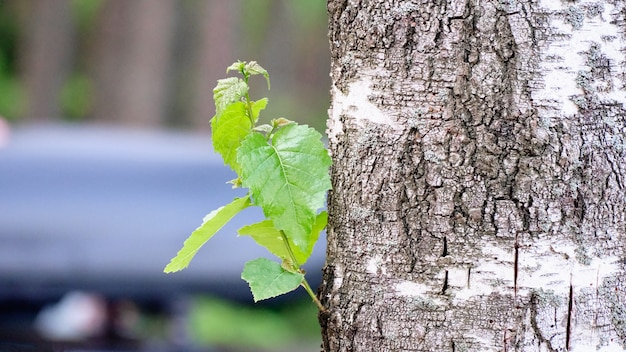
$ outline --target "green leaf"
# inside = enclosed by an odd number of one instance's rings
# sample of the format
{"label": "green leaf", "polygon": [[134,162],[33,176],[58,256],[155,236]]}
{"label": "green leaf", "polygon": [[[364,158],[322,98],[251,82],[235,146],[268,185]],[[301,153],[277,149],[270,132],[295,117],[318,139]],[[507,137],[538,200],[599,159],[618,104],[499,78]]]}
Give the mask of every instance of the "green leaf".
{"label": "green leaf", "polygon": [[[249,236],[253,238],[256,243],[266,248],[273,254],[283,260],[292,261],[289,252],[281,234],[280,230],[276,229],[271,220],[265,220],[258,223],[245,226],[238,230],[239,236]],[[296,261],[295,265],[304,265],[312,253],[313,248],[318,239],[321,232],[326,226],[327,220],[327,212],[324,211],[317,215],[317,216],[311,232],[308,237],[308,244],[305,252],[301,250],[288,239],[290,247],[294,255]]]}
{"label": "green leaf", "polygon": [[328,218],[328,214],[327,211],[323,211],[319,214],[318,214],[313,225],[313,227],[308,240],[308,245],[305,252],[303,254],[306,260],[299,262],[302,266],[311,255],[315,244],[316,244],[321,233],[326,227]]}
{"label": "green leaf", "polygon": [[241,61],[236,61],[236,62],[232,64],[226,69],[226,73],[233,71],[242,72],[243,68],[245,67],[246,63]]}
{"label": "green leaf", "polygon": [[326,192],[331,186],[328,171],[331,161],[317,131],[305,125],[290,124],[278,130],[269,143],[262,134],[254,132],[246,137],[237,151],[238,161],[241,166],[242,185],[250,189],[254,203],[262,208],[266,217],[270,218],[278,230],[283,230],[286,234],[301,251],[307,253],[309,245],[309,236],[316,218],[316,211],[324,205]]}
{"label": "green leaf", "polygon": [[241,278],[249,284],[255,302],[277,296],[294,290],[300,285],[304,278],[303,274],[286,271],[280,264],[265,258],[259,258],[246,263],[242,273]]}
{"label": "green leaf", "polygon": [[250,75],[255,75],[260,74],[264,76],[266,80],[268,88],[269,90],[270,88],[270,80],[268,72],[255,61],[250,61],[249,63],[245,64],[244,69],[242,69]]}
{"label": "green leaf", "polygon": [[264,98],[257,101],[255,101],[251,103],[252,117],[255,122],[255,124],[258,119],[258,117],[261,111],[266,108],[268,102],[268,98]]}
{"label": "green leaf", "polygon": [[216,109],[216,115],[221,113],[228,105],[238,101],[245,96],[249,88],[247,84],[241,79],[234,77],[227,78],[218,80],[217,86],[213,90]]}
{"label": "green leaf", "polygon": [[282,259],[286,260],[290,258],[288,250],[279,230],[275,228],[271,220],[266,220],[250,225],[245,226],[238,230],[238,234],[241,236],[251,236],[255,241],[255,242],[269,250],[273,254]]}
{"label": "green leaf", "polygon": [[215,151],[222,155],[225,164],[230,166],[235,172],[239,173],[240,168],[237,159],[236,151],[245,137],[251,133],[251,121],[246,115],[245,103],[241,102],[236,102],[225,108],[221,113],[217,115],[211,120],[212,136],[212,140]]}
{"label": "green leaf", "polygon": [[233,217],[242,210],[250,205],[249,195],[242,198],[235,198],[232,202],[213,211],[203,218],[203,224],[194,231],[191,234],[184,243],[183,247],[164,269],[164,273],[170,273],[182,270],[187,267],[194,256],[202,246],[206,242]]}

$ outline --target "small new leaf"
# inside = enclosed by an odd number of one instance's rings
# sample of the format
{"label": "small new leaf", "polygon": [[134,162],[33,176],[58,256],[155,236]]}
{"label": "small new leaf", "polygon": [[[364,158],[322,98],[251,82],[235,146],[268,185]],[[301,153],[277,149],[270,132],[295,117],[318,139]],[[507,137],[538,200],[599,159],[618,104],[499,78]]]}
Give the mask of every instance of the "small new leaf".
{"label": "small new leaf", "polygon": [[260,74],[264,76],[266,80],[268,88],[269,90],[270,88],[270,80],[268,72],[255,61],[251,61],[246,64],[245,65],[244,70],[247,74],[251,75],[255,75]]}
{"label": "small new leaf", "polygon": [[237,61],[232,64],[226,69],[226,73],[228,73],[231,71],[236,71],[242,73],[246,63],[241,61]]}
{"label": "small new leaf", "polygon": [[246,263],[242,273],[241,278],[249,284],[255,302],[277,296],[295,290],[302,282],[304,278],[303,274],[287,271],[278,263],[265,258],[260,258]]}
{"label": "small new leaf", "polygon": [[265,135],[266,135],[270,134],[273,130],[274,128],[271,126],[267,124],[263,124],[258,126],[253,129],[254,131],[259,132]]}
{"label": "small new leaf", "polygon": [[239,78],[233,77],[218,80],[217,86],[213,90],[216,109],[216,115],[220,114],[228,105],[241,100],[241,98],[245,96],[249,88],[247,84]]}
{"label": "small new leaf", "polygon": [[250,205],[250,201],[249,196],[241,198],[237,198],[232,202],[213,211],[206,216],[203,220],[203,224],[194,231],[185,241],[183,247],[164,269],[164,273],[170,273],[182,270],[187,267],[192,259],[201,247],[235,215]]}
{"label": "small new leaf", "polygon": [[295,122],[282,117],[276,119],[275,119],[274,119],[270,121],[271,125],[275,128],[279,128]]}

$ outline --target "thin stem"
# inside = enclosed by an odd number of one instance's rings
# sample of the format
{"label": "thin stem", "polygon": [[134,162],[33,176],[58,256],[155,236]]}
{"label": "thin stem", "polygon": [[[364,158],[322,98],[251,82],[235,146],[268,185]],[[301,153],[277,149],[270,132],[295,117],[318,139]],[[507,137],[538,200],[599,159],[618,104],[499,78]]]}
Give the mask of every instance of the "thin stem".
{"label": "thin stem", "polygon": [[[274,132],[277,128],[276,127],[272,127],[272,130],[268,133],[266,137],[266,141],[269,143],[272,136]],[[288,247],[290,246],[287,246],[289,251],[292,250]],[[283,233],[283,240],[285,236],[284,235]]]}
{"label": "thin stem", "polygon": [[[296,259],[284,231],[281,230],[280,233],[289,255],[292,262],[292,269],[302,273],[304,271],[300,269],[300,265]],[[325,309],[311,288],[305,277],[303,277],[301,285],[307,292],[317,306],[320,311],[325,311]]]}
{"label": "thin stem", "polygon": [[[255,126],[255,123],[251,107],[251,102],[250,98],[249,93],[250,92],[246,91],[245,96],[245,103],[247,110],[248,115],[251,123],[252,128],[256,127]],[[242,68],[241,72],[244,78],[244,81],[249,88],[248,82],[249,80],[249,74],[247,74]]]}
{"label": "thin stem", "polygon": [[324,306],[321,303],[313,291],[305,278],[303,278],[303,280],[301,284],[305,289],[312,299],[313,301],[317,306],[319,310],[323,312],[326,310]]}
{"label": "thin stem", "polygon": [[251,103],[249,95],[250,94],[246,92],[245,96],[246,102],[246,106],[249,117],[251,124],[252,128],[256,127],[255,126],[255,123],[252,110],[251,107]]}

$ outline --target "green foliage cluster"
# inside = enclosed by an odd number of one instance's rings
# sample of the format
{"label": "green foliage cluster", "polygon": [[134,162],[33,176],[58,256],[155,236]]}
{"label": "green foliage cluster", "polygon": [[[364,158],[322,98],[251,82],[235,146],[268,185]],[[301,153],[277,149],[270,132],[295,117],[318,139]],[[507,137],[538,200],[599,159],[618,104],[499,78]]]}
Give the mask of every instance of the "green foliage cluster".
{"label": "green foliage cluster", "polygon": [[201,226],[192,233],[178,253],[165,268],[166,273],[179,271],[187,267],[202,245],[238,213],[249,206],[260,206],[267,219],[258,223],[242,227],[238,232],[242,236],[249,236],[280,259],[281,263],[264,258],[255,259],[246,263],[241,277],[249,283],[255,302],[287,293],[302,285],[319,307],[323,309],[304,277],[304,271],[300,268],[309,258],[320,233],[326,227],[327,215],[326,211],[318,212],[324,205],[326,193],[331,187],[328,171],[331,160],[318,132],[312,128],[283,118],[274,119],[268,124],[258,124],[259,114],[268,105],[267,97],[254,101],[250,100],[248,80],[252,75],[263,75],[270,89],[269,74],[258,63],[237,61],[226,70],[239,72],[244,78],[232,77],[219,80],[213,91],[217,114],[211,120],[213,147],[223,158],[224,163],[232,168],[238,176],[232,183],[234,188],[243,187],[250,189],[247,195],[213,211],[205,217]]}
{"label": "green foliage cluster", "polygon": [[11,121],[13,120],[17,120],[17,117],[23,115],[25,109],[26,101],[25,93],[22,86],[17,77],[11,75],[5,58],[0,52],[0,90],[3,94],[0,94],[0,119],[4,118]]}
{"label": "green foliage cluster", "polygon": [[94,95],[93,82],[87,75],[78,73],[73,73],[65,82],[60,92],[60,102],[64,117],[69,120],[78,121],[83,119],[91,112],[94,99]]}

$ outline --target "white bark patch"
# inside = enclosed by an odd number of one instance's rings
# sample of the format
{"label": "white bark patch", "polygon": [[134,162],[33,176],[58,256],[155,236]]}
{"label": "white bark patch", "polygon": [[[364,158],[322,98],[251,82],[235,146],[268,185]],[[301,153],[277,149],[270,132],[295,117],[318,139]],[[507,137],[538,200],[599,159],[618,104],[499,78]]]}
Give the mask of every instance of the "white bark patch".
{"label": "white bark patch", "polygon": [[468,270],[463,268],[447,268],[448,272],[448,282],[451,287],[469,288],[468,283]]}
{"label": "white bark patch", "polygon": [[333,281],[333,290],[338,290],[341,286],[343,282],[343,277],[335,277]]}
{"label": "white bark patch", "polygon": [[347,94],[343,94],[335,85],[332,89],[333,102],[332,103],[332,115],[330,119],[334,121],[329,125],[329,138],[334,138],[342,133],[341,116],[347,116],[356,124],[363,127],[366,121],[377,124],[385,125],[397,129],[399,124],[390,116],[386,114],[377,106],[371,102],[371,98],[374,93],[372,89],[373,83],[372,79],[366,74],[362,74],[359,78],[354,80],[347,85]]}
{"label": "white bark patch", "polygon": [[514,284],[514,253],[512,247],[510,252],[500,248],[492,247],[488,247],[483,249],[484,258],[479,266],[473,268],[469,271],[466,269],[449,270],[448,281],[454,295],[454,300],[466,300],[472,297],[483,296],[487,296],[494,292],[499,292],[503,294],[512,293]]}
{"label": "white bark patch", "polygon": [[[339,110],[339,106],[335,107],[334,106],[329,109],[329,116],[332,118],[327,119],[327,130],[326,132],[330,142],[335,145],[339,142],[338,138],[342,136],[344,132],[343,131],[343,125],[339,117],[340,113]],[[332,157],[332,148],[329,148],[329,152]],[[333,89],[333,93],[334,91],[337,89]],[[336,115],[335,112],[339,112]]]}
{"label": "white bark patch", "polygon": [[384,263],[381,256],[376,256],[374,257],[369,259],[369,260],[366,267],[367,272],[373,275],[386,275],[387,271],[383,264]]}
{"label": "white bark patch", "polygon": [[[615,34],[621,33],[621,29],[611,20],[616,6],[603,2],[604,11],[600,14],[590,18],[585,14],[584,7],[593,1],[579,1],[572,5],[566,2],[551,0],[541,0],[540,6],[555,12],[561,12],[565,14],[562,18],[557,18],[551,21],[555,35],[561,35],[572,38],[562,41],[556,40],[551,42],[543,52],[539,71],[543,73],[543,88],[533,91],[532,96],[534,101],[540,102],[539,106],[548,107],[550,111],[544,111],[541,115],[551,117],[555,115],[571,116],[579,112],[576,104],[572,101],[572,97],[583,93],[577,82],[579,72],[589,70],[584,52],[588,51],[592,44],[600,44],[602,53],[607,56],[611,64],[611,75],[614,80],[618,80],[623,73],[618,64],[624,59],[621,51],[626,45],[624,39],[620,36]],[[626,103],[626,91],[619,89],[613,89],[607,92],[599,92],[600,98]]]}
{"label": "white bark patch", "polygon": [[609,344],[601,347],[597,347],[597,341],[591,340],[587,340],[589,341],[576,342],[576,344],[570,347],[569,352],[587,352],[591,351],[598,352],[623,352],[624,348],[620,344],[615,341],[610,342]]}
{"label": "white bark patch", "polygon": [[450,269],[448,275],[448,281],[454,295],[455,300],[466,300],[472,297],[481,296],[486,296],[494,292],[499,292],[505,294],[511,294],[517,285],[517,295],[527,295],[531,291],[539,290],[552,291],[555,295],[568,296],[570,284],[576,290],[586,288],[596,288],[603,283],[604,279],[619,272],[619,258],[613,257],[593,258],[589,264],[581,264],[577,259],[575,246],[555,243],[542,245],[538,240],[533,247],[523,247],[519,248],[517,282],[514,281],[515,265],[513,248],[509,251],[494,247],[487,247],[482,250],[485,257],[480,265],[471,269],[468,283],[468,270],[462,268]]}
{"label": "white bark patch", "polygon": [[550,290],[559,295],[568,295],[570,283],[575,290],[585,288],[595,288],[602,284],[604,279],[619,272],[619,258],[615,257],[593,258],[589,264],[581,264],[576,257],[576,249],[573,245],[548,244],[542,245],[537,241],[534,246],[528,249],[520,248],[519,257],[518,290],[523,292],[537,289]]}
{"label": "white bark patch", "polygon": [[429,286],[409,281],[401,281],[395,285],[395,290],[399,296],[415,297],[423,297],[429,292],[430,288]]}

